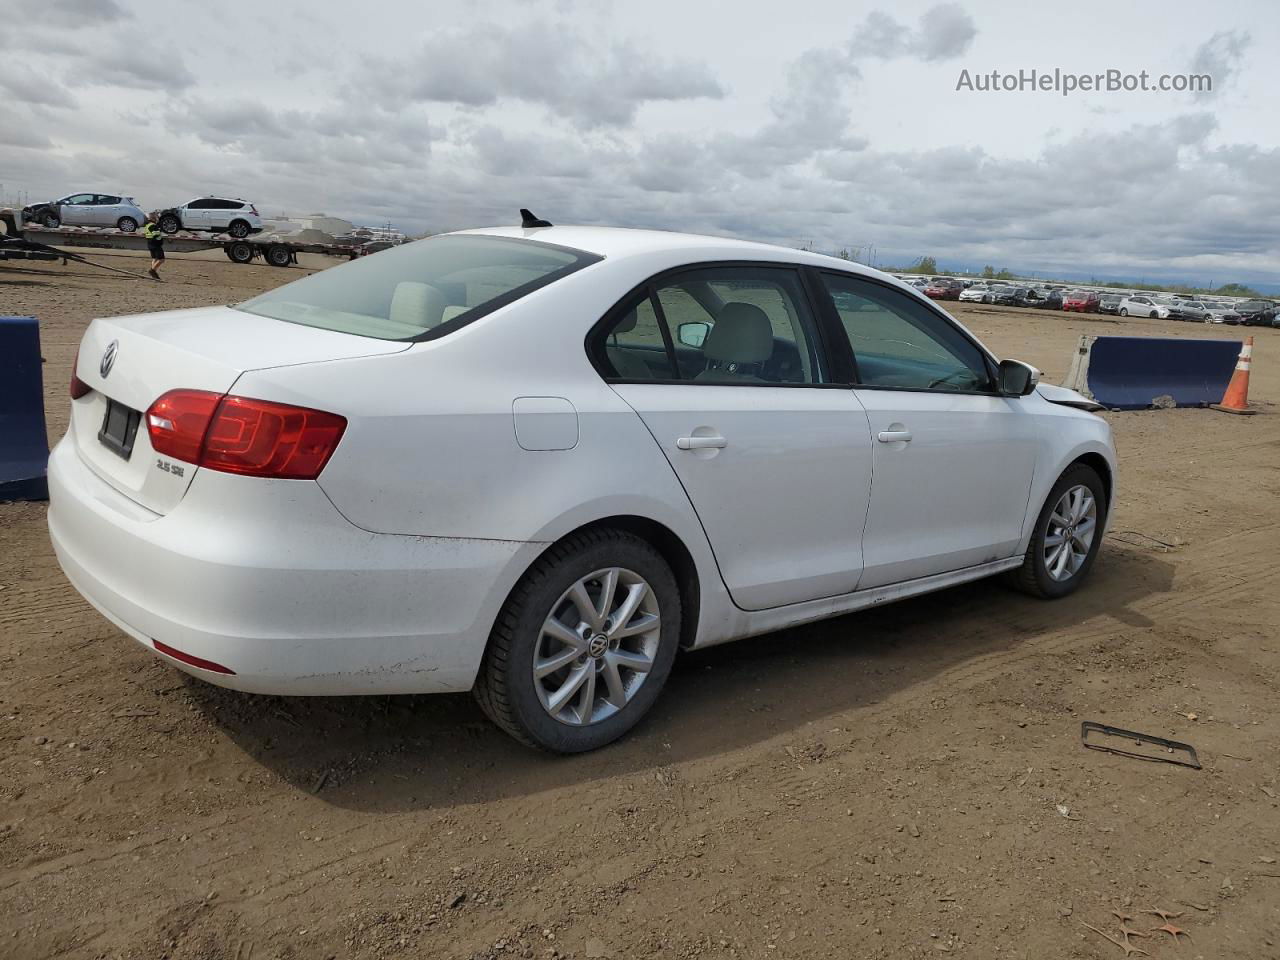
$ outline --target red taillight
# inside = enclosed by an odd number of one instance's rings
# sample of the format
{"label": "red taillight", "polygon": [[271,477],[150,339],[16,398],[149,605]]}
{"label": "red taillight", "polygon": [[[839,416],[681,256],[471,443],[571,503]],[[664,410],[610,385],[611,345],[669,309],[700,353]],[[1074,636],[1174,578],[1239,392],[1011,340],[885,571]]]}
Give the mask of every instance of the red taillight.
{"label": "red taillight", "polygon": [[321,411],[262,400],[191,390],[173,390],[159,398],[147,412],[147,425],[153,448],[160,453],[216,470],[254,476],[288,479],[313,479],[319,475],[343,435],[347,421],[341,416]]}
{"label": "red taillight", "polygon": [[92,388],[77,376],[78,365],[79,349],[78,347],[73,366],[69,390],[70,396],[73,400],[78,399],[92,392]]}
{"label": "red taillight", "polygon": [[192,463],[199,463],[204,438],[211,419],[222,398],[222,394],[193,390],[173,390],[163,395],[153,403],[146,413],[147,427],[153,449],[158,453]]}

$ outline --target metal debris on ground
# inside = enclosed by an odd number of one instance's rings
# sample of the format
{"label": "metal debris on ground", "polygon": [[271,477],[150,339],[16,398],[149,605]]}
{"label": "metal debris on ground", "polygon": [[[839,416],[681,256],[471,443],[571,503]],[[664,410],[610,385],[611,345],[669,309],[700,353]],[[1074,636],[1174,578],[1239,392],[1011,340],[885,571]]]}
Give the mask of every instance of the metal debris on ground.
{"label": "metal debris on ground", "polygon": [[1096,933],[1123,950],[1126,957],[1133,953],[1139,953],[1145,955],[1149,955],[1147,951],[1141,949],[1130,944],[1128,939],[1128,935],[1122,934],[1123,940],[1116,939],[1098,928],[1084,921],[1079,921],[1083,926]]}
{"label": "metal debris on ground", "polygon": [[[1106,725],[1091,721],[1084,721],[1081,725],[1081,742],[1087,748],[1137,759],[1169,763],[1201,770],[1201,765],[1194,747],[1189,744],[1156,736]],[[1104,738],[1118,739],[1125,743],[1108,743]],[[1142,748],[1150,748],[1143,753]]]}

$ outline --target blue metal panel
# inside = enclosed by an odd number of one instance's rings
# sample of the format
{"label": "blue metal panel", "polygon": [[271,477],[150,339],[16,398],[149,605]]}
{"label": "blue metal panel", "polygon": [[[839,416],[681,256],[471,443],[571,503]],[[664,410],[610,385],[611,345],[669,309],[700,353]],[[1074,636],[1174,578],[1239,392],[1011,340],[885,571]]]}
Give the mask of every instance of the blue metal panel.
{"label": "blue metal panel", "polygon": [[1180,338],[1100,337],[1092,345],[1087,376],[1088,388],[1098,402],[1110,408],[1125,409],[1146,409],[1155,398],[1168,394],[1178,406],[1200,406],[1221,402],[1242,348],[1240,341]]}
{"label": "blue metal panel", "polygon": [[42,369],[38,324],[35,317],[0,317],[0,500],[47,500],[46,471],[48,452],[43,402]]}

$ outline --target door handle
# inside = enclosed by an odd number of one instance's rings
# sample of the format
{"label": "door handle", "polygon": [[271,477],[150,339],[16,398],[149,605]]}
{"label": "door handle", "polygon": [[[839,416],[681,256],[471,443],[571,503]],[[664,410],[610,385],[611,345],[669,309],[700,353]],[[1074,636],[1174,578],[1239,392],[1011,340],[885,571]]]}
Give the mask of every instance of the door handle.
{"label": "door handle", "polygon": [[722,436],[692,436],[690,437],[681,437],[676,440],[676,446],[682,450],[691,450],[721,448],[727,447],[728,440]]}
{"label": "door handle", "polygon": [[912,433],[908,430],[897,430],[883,431],[879,432],[877,437],[880,442],[888,443],[897,442],[908,442],[912,440]]}

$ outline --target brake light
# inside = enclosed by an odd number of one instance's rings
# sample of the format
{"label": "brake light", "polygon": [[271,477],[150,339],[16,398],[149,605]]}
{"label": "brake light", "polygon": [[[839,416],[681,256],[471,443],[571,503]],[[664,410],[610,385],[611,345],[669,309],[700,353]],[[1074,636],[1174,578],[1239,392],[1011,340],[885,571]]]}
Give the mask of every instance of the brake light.
{"label": "brake light", "polygon": [[206,391],[188,390],[172,390],[163,395],[153,403],[146,413],[147,428],[153,449],[158,453],[191,463],[199,463],[203,440],[222,395]]}
{"label": "brake light", "polygon": [[77,372],[78,368],[79,348],[78,346],[73,366],[69,389],[70,396],[73,400],[79,399],[92,392],[92,388],[85,382],[79,378]]}
{"label": "brake light", "polygon": [[314,479],[322,471],[345,431],[346,418],[328,412],[262,400],[193,390],[173,390],[160,397],[147,412],[148,432],[156,452],[212,469],[245,475],[286,479]]}

